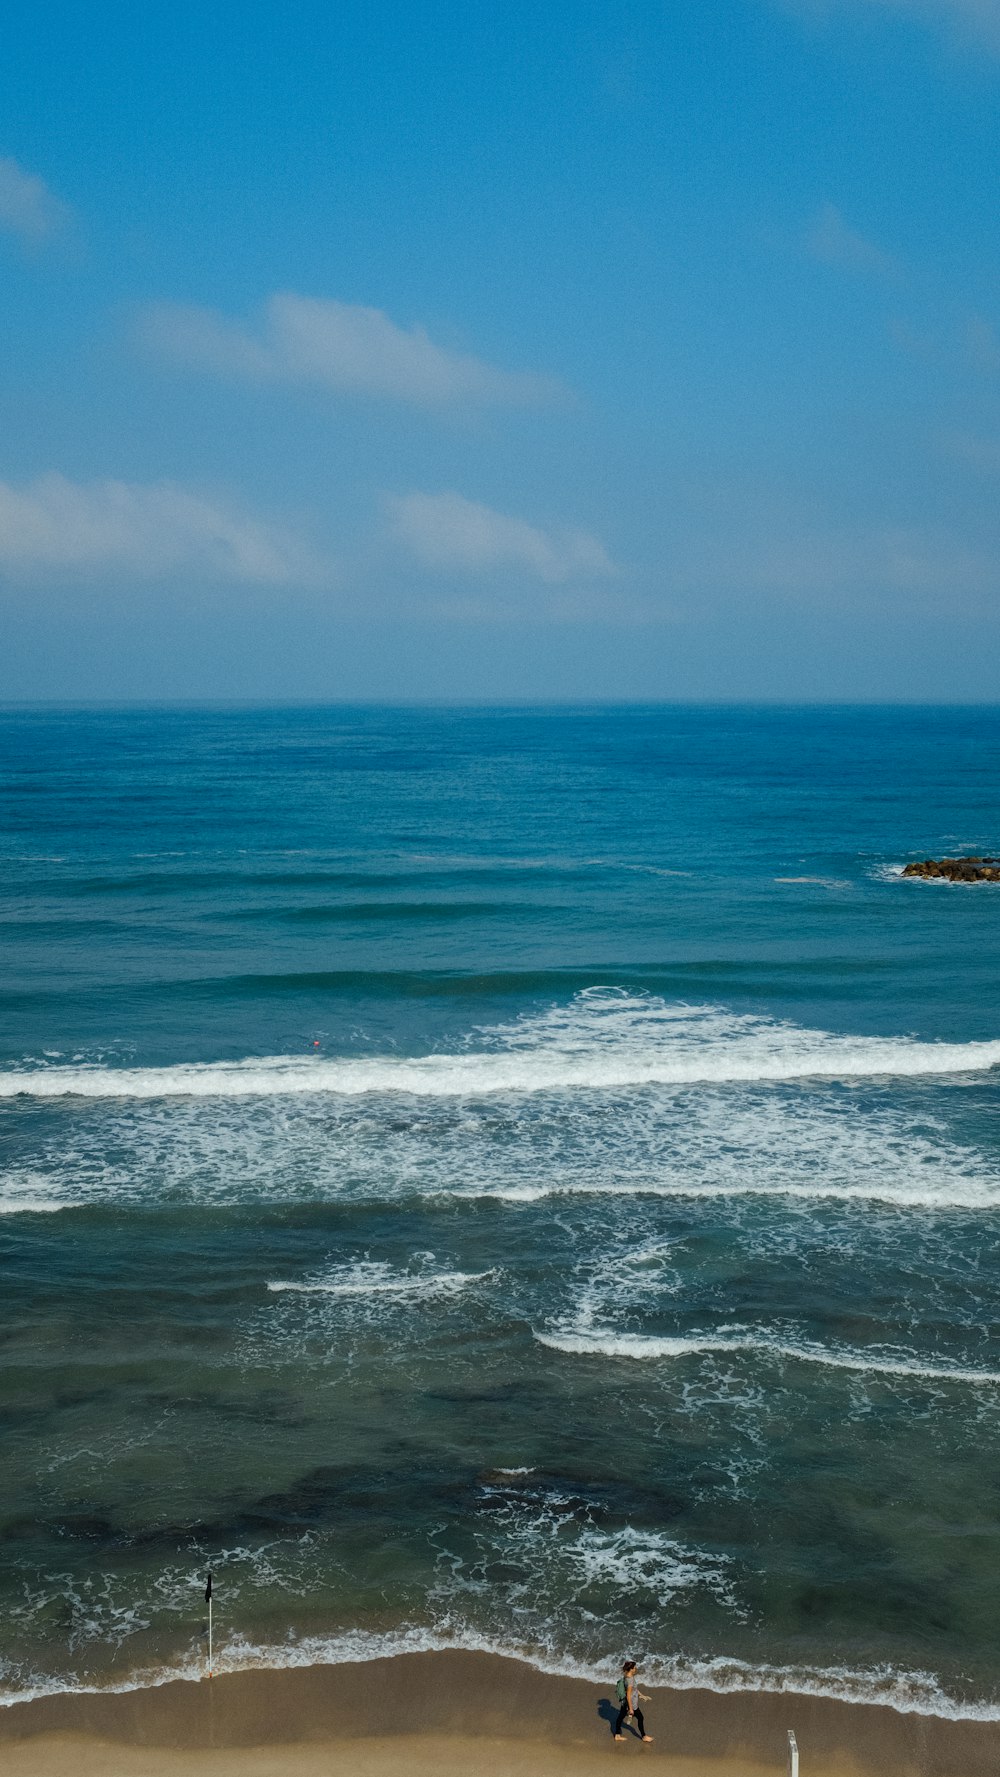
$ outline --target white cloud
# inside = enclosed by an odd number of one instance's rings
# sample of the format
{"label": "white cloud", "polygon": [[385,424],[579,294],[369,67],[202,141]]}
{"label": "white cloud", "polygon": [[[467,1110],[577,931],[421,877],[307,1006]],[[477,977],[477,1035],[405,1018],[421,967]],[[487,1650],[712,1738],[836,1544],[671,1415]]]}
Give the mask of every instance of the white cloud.
{"label": "white cloud", "polygon": [[168,482],[140,485],[110,480],[81,485],[52,472],[19,489],[0,481],[0,572],[124,573],[152,579],[180,569],[211,579],[279,583],[309,577],[313,570],[297,543],[267,526]]}
{"label": "white cloud", "polygon": [[182,362],[251,379],[304,383],[328,389],[387,397],[427,406],[466,403],[532,405],[558,397],[561,389],[553,378],[501,370],[472,355],[455,352],[435,344],[422,326],[400,327],[379,309],[279,292],[267,302],[262,323],[255,328],[209,309],[168,303],[153,304],[142,313],[140,329],[144,343]]}
{"label": "white cloud", "polygon": [[569,528],[540,528],[452,492],[430,494],[416,493],[386,498],[396,536],[426,566],[450,571],[480,573],[513,568],[549,583],[564,582],[576,576],[609,576],[618,572],[600,541],[587,531]]}
{"label": "white cloud", "polygon": [[0,158],[0,227],[17,234],[27,241],[36,242],[55,231],[69,216],[68,208],[50,190],[39,176],[29,173],[12,158]]}
{"label": "white cloud", "polygon": [[824,263],[864,273],[886,275],[896,271],[896,263],[890,255],[847,224],[841,212],[832,203],[827,203],[820,210],[806,233],[805,244],[812,257]]}

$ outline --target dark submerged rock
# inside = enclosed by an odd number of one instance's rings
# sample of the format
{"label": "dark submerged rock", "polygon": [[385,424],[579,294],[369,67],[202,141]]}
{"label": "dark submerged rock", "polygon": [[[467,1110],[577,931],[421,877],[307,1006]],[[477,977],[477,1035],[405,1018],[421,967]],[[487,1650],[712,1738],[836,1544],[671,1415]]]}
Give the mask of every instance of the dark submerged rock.
{"label": "dark submerged rock", "polygon": [[958,858],[929,859],[908,864],[904,868],[902,874],[906,877],[935,878],[963,882],[1000,882],[1000,858],[992,857],[967,856]]}

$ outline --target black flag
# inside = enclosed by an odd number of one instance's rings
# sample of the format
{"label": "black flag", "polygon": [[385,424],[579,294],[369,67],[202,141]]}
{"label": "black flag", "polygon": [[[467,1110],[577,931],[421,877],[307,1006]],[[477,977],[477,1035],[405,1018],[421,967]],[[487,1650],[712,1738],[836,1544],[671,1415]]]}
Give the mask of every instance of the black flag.
{"label": "black flag", "polygon": [[209,1572],[207,1576],[207,1582],[205,1592],[205,1600],[207,1604],[212,1600],[212,1574]]}

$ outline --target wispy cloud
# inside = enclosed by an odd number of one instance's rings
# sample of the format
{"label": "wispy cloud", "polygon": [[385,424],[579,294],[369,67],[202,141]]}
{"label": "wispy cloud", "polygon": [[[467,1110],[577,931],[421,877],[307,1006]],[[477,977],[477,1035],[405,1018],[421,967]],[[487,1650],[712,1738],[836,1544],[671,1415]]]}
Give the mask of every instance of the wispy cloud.
{"label": "wispy cloud", "polygon": [[995,53],[1000,53],[1000,3],[996,0],[781,0],[785,10],[807,18],[820,19],[850,12],[859,15],[877,12],[907,17],[944,28],[953,36],[977,42]]}
{"label": "wispy cloud", "polygon": [[940,439],[940,448],[945,456],[973,471],[977,478],[993,480],[1000,476],[1000,439],[959,430],[952,430],[944,433]]}
{"label": "wispy cloud", "polygon": [[417,492],[386,498],[395,535],[423,565],[452,572],[486,573],[511,568],[548,583],[563,583],[577,576],[610,576],[618,571],[600,541],[589,532],[571,528],[542,528],[451,492],[428,494]]}
{"label": "wispy cloud", "polygon": [[996,0],[864,0],[865,5],[941,24],[962,35],[975,37],[995,51],[1000,50],[1000,6]]}
{"label": "wispy cloud", "polygon": [[819,211],[806,232],[805,247],[812,257],[823,263],[870,275],[884,276],[893,274],[899,267],[892,256],[847,223],[839,209],[827,202]]}
{"label": "wispy cloud", "polygon": [[141,485],[110,480],[81,484],[52,472],[20,488],[0,481],[0,572],[126,573],[147,579],[184,569],[205,578],[280,584],[313,576],[317,569],[297,543],[271,527],[168,482]]}
{"label": "wispy cloud", "polygon": [[668,589],[679,597],[715,599],[734,595],[782,599],[844,610],[877,604],[941,613],[992,606],[1000,589],[1000,551],[987,540],[972,541],[949,528],[932,524],[895,523],[849,526],[814,521],[798,524],[777,520],[766,533],[752,521],[708,542],[701,532],[676,551],[667,576]]}
{"label": "wispy cloud", "polygon": [[15,159],[0,157],[0,228],[19,236],[25,241],[35,244],[53,233],[69,219],[70,212],[67,206],[53,194],[42,178],[25,170]]}
{"label": "wispy cloud", "polygon": [[984,316],[974,315],[967,320],[963,332],[963,343],[967,359],[975,369],[987,374],[994,375],[1000,372],[1000,336],[995,325]]}
{"label": "wispy cloud", "polygon": [[226,374],[257,380],[308,384],[340,392],[365,394],[432,407],[459,404],[534,405],[557,398],[563,392],[554,378],[499,369],[475,356],[450,350],[435,343],[422,326],[401,327],[380,309],[280,292],[271,298],[256,326],[205,308],[166,303],[150,305],[140,316],[140,335],[147,345],[178,361]]}

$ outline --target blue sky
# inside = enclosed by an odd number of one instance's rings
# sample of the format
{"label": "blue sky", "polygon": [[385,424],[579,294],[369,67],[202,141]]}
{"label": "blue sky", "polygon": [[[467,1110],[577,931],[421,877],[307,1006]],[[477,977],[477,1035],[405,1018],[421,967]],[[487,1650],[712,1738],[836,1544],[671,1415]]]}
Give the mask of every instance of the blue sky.
{"label": "blue sky", "polygon": [[675,698],[996,699],[1000,592],[1000,242],[1000,0],[738,0],[360,5],[54,5],[42,0],[9,15],[0,72],[0,266],[5,346],[0,374],[0,698],[507,699]]}

